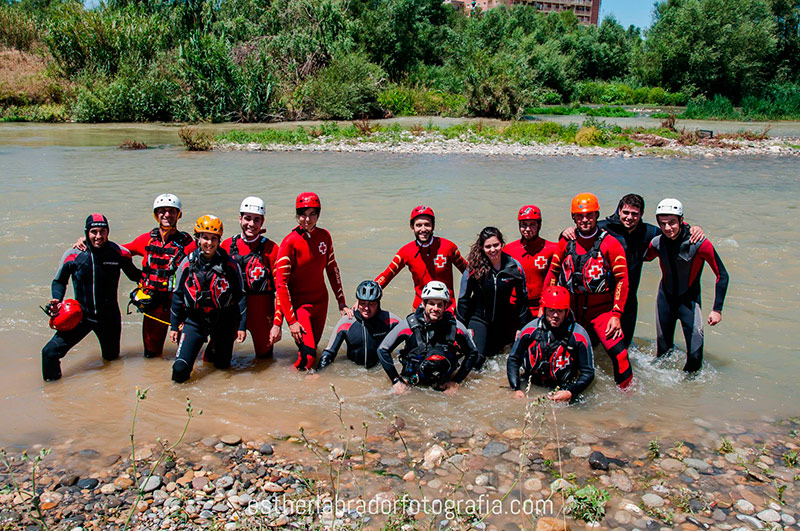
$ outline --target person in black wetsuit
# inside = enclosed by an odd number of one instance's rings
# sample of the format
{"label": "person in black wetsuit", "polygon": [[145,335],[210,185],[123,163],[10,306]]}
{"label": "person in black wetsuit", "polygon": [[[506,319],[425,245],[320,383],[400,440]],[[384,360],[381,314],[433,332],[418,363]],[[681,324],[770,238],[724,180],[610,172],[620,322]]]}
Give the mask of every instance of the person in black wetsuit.
{"label": "person in black wetsuit", "polygon": [[[403,394],[410,385],[429,385],[448,394],[454,393],[477,361],[478,353],[468,331],[447,309],[450,304],[450,293],[446,285],[439,281],[430,281],[421,291],[422,304],[388,334],[378,349],[378,358],[392,383],[395,394]],[[402,373],[398,374],[390,353],[402,343],[404,345],[399,355],[402,366]]]}
{"label": "person in black wetsuit", "polygon": [[504,243],[502,233],[496,227],[486,227],[479,233],[478,238],[471,248],[468,258],[469,268],[463,273],[457,309],[458,318],[473,334],[473,338],[479,353],[479,358],[474,369],[479,370],[483,365],[487,357],[500,353],[504,348],[514,342],[517,331],[532,318],[529,307],[525,275],[521,265],[514,258],[502,251]]}
{"label": "person in black wetsuit", "polygon": [[[630,193],[622,197],[615,212],[603,220],[599,220],[597,226],[602,230],[606,231],[617,239],[624,248],[627,262],[629,283],[628,295],[620,321],[624,337],[625,349],[629,347],[633,339],[638,315],[638,298],[637,293],[641,278],[645,255],[651,241],[662,232],[658,227],[642,221],[645,205],[643,197],[637,194]],[[692,226],[690,232],[693,243],[701,241],[705,236],[701,226]],[[562,233],[562,237],[573,240],[575,236],[574,228],[569,228]]]}
{"label": "person in black wetsuit", "polygon": [[507,374],[510,386],[515,391],[515,397],[523,398],[529,381],[533,384],[554,389],[547,396],[550,400],[567,402],[575,398],[591,384],[594,378],[594,367],[591,343],[588,332],[576,322],[570,310],[570,295],[566,288],[559,286],[551,286],[544,289],[541,298],[541,305],[544,309],[543,315],[524,326],[507,360]]}
{"label": "person in black wetsuit", "polygon": [[378,283],[372,280],[367,280],[360,283],[356,290],[357,305],[352,317],[342,316],[336,325],[327,347],[323,352],[320,359],[318,370],[322,370],[334,361],[342,344],[347,343],[347,357],[353,362],[366,368],[371,368],[378,363],[377,349],[390,330],[396,326],[400,320],[396,315],[381,309],[380,302],[382,295],[382,289]]}
{"label": "person in black wetsuit", "polygon": [[72,278],[74,294],[83,311],[83,320],[74,328],[67,331],[58,331],[42,350],[42,376],[45,381],[59,380],[62,376],[60,359],[90,332],[94,332],[100,344],[103,360],[112,360],[118,358],[120,350],[121,326],[121,315],[118,303],[118,285],[121,270],[132,282],[138,282],[142,272],[133,264],[131,252],[108,240],[109,225],[106,217],[100,214],[91,214],[85,221],[85,239],[89,245],[83,250],[72,248],[64,253],[60,266],[52,283],[50,307],[54,307],[64,299],[69,279]]}
{"label": "person in black wetsuit", "polygon": [[246,301],[239,267],[220,246],[224,224],[215,216],[206,215],[199,218],[194,226],[197,249],[193,251],[183,260],[178,269],[176,287],[172,300],[170,330],[169,335],[172,342],[178,342],[177,357],[173,365],[172,379],[181,384],[189,379],[196,358],[202,346],[209,337],[213,353],[212,360],[216,368],[223,369],[230,367],[234,340],[242,343],[246,337]]}
{"label": "person in black wetsuit", "polygon": [[657,356],[662,357],[674,347],[674,334],[677,321],[681,321],[686,343],[687,359],[683,371],[694,372],[702,367],[704,340],[700,282],[704,262],[708,263],[716,277],[714,307],[707,320],[709,326],[714,326],[722,320],[722,311],[729,281],[729,277],[724,265],[710,241],[706,239],[701,242],[692,243],[689,230],[683,219],[683,205],[676,199],[668,198],[659,203],[656,212],[656,218],[663,233],[652,240],[645,257],[647,261],[659,258],[662,271],[656,302]]}

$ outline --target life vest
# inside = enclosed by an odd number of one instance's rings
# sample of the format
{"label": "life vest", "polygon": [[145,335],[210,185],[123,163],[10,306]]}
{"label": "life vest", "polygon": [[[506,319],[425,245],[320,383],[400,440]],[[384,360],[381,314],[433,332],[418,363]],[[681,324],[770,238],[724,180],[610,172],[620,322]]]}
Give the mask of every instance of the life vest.
{"label": "life vest", "polygon": [[577,243],[573,240],[567,242],[566,254],[563,261],[558,283],[566,288],[572,293],[603,293],[610,292],[613,288],[613,280],[610,268],[606,268],[605,260],[600,248],[604,239],[609,235],[606,231],[601,230],[589,251],[581,255],[577,254]]}
{"label": "life vest", "polygon": [[272,272],[269,264],[263,255],[264,250],[267,239],[261,235],[258,245],[248,255],[240,255],[238,247],[238,241],[242,239],[241,235],[235,235],[232,239],[230,249],[230,257],[239,265],[244,281],[245,293],[249,295],[254,294],[274,293],[275,289]]}
{"label": "life vest", "polygon": [[186,278],[184,303],[188,309],[205,313],[209,313],[215,310],[232,306],[232,293],[230,282],[226,279],[222,262],[216,264],[209,268],[201,270],[196,265],[199,251],[195,251],[188,256],[189,264],[189,272]]}
{"label": "life vest", "polygon": [[184,248],[192,242],[192,238],[187,233],[177,232],[165,242],[161,239],[159,228],[154,228],[150,234],[150,240],[145,247],[147,257],[142,269],[142,280],[139,286],[149,291],[164,292],[173,291],[174,274],[186,254]]}
{"label": "life vest", "polygon": [[532,341],[528,348],[528,356],[532,372],[531,376],[541,381],[544,386],[551,387],[564,383],[570,375],[573,362],[573,354],[576,347],[573,338],[574,323],[569,325],[567,338],[557,339],[540,323],[532,335]]}
{"label": "life vest", "polygon": [[401,356],[403,367],[402,375],[412,384],[436,384],[443,383],[456,367],[457,356],[454,350],[457,331],[457,324],[454,319],[450,318],[450,328],[443,344],[432,344],[426,340],[422,324],[415,314],[407,316],[407,321],[414,334],[416,346]]}

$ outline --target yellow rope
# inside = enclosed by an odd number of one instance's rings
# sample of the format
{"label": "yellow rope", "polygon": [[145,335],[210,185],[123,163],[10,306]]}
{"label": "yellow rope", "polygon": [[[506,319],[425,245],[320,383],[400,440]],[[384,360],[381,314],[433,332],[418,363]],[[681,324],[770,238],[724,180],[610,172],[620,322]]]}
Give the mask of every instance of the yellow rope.
{"label": "yellow rope", "polygon": [[144,316],[145,316],[159,322],[169,326],[171,323],[155,317],[146,313],[142,312]]}

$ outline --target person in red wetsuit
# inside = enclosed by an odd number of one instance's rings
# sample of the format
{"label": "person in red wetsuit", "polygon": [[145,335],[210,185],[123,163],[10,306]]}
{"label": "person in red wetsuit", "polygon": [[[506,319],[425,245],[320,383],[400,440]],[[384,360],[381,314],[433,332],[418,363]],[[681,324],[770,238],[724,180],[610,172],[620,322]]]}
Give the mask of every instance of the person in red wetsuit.
{"label": "person in red wetsuit", "polygon": [[[443,282],[453,294],[453,267],[457,268],[462,274],[467,267],[467,262],[460,253],[457,246],[449,240],[434,236],[435,218],[434,212],[430,207],[422,205],[416,207],[411,211],[410,225],[416,239],[400,248],[389,266],[379,275],[375,279],[384,289],[391,281],[404,267],[408,267],[414,284],[415,296],[412,306],[415,310],[422,302],[421,295],[422,289],[427,283],[434,280]],[[450,304],[450,311],[454,311],[454,299]]]}
{"label": "person in red wetsuit", "polygon": [[174,279],[178,267],[184,258],[196,248],[196,243],[188,233],[177,230],[177,225],[182,213],[182,206],[178,197],[172,194],[161,194],[155,200],[153,206],[154,216],[159,226],[141,235],[131,242],[122,246],[137,256],[142,256],[142,277],[139,283],[138,299],[140,307],[145,313],[142,330],[145,357],[150,358],[161,355],[168,331]]}
{"label": "person in red wetsuit", "polygon": [[[323,271],[327,273],[328,279],[342,315],[351,315],[345,299],[338,265],[335,258],[331,236],[327,230],[316,226],[321,209],[320,198],[310,191],[299,194],[296,200],[297,227],[284,238],[280,246],[276,263],[276,285],[279,307],[289,327],[290,332],[299,349],[298,358],[294,365],[299,370],[312,369],[316,359],[316,349],[322,334],[327,315],[328,292],[324,282]],[[280,325],[280,315],[276,315],[274,323]]]}
{"label": "person in red wetsuit", "polygon": [[562,238],[559,242],[557,251],[553,254],[551,266],[544,283],[545,286],[558,285],[566,287],[572,295],[572,309],[577,322],[589,332],[594,343],[601,342],[612,361],[615,383],[623,389],[629,386],[633,376],[620,319],[624,309],[628,290],[628,273],[625,251],[617,239],[597,227],[599,212],[599,203],[595,194],[581,193],[572,200],[572,217],[577,227],[577,237],[574,242]]}
{"label": "person in red wetsuit", "polygon": [[265,203],[261,198],[250,196],[241,202],[239,219],[242,232],[224,241],[221,246],[238,265],[242,273],[247,309],[246,327],[253,340],[256,358],[272,357],[273,346],[281,337],[282,316],[275,303],[275,266],[278,255],[278,245],[267,237],[262,235],[265,216]]}
{"label": "person in red wetsuit", "polygon": [[519,231],[522,238],[506,245],[502,250],[516,260],[522,267],[525,275],[529,308],[534,317],[538,314],[540,293],[546,276],[550,266],[552,257],[558,246],[555,242],[547,241],[539,236],[542,220],[541,211],[536,205],[526,205],[520,208],[518,215]]}

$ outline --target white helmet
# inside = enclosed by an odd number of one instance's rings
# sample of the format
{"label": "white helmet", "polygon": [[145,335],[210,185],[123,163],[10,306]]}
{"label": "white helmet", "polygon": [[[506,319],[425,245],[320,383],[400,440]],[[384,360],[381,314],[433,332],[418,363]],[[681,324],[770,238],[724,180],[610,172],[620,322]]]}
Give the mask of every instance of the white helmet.
{"label": "white helmet", "polygon": [[162,194],[156,197],[153,204],[153,211],[161,207],[170,207],[175,208],[179,211],[182,211],[182,207],[180,199],[176,195],[167,193],[168,194]]}
{"label": "white helmet", "polygon": [[675,215],[681,217],[683,216],[683,207],[682,203],[678,200],[673,198],[666,198],[659,203],[656,209],[656,216],[661,215]]}
{"label": "white helmet", "polygon": [[444,300],[446,302],[450,303],[450,293],[448,288],[442,281],[429,281],[424,287],[422,291],[421,297],[423,300],[434,299]]}
{"label": "white helmet", "polygon": [[261,198],[253,196],[249,196],[244,199],[241,204],[239,210],[241,214],[247,213],[256,214],[263,216],[265,215],[265,203]]}

